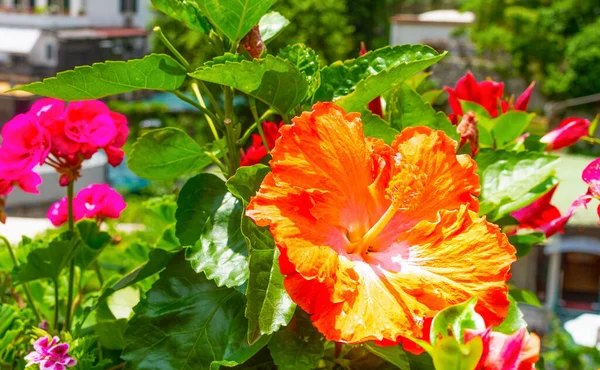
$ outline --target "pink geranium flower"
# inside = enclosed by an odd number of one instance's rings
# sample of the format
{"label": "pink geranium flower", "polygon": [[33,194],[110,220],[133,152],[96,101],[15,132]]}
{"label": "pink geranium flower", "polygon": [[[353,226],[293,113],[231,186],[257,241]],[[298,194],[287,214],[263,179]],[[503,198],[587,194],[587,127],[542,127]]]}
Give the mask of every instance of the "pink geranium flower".
{"label": "pink geranium flower", "polygon": [[66,343],[58,344],[59,338],[55,336],[51,339],[48,337],[39,338],[34,344],[34,351],[25,356],[27,363],[25,367],[31,366],[35,364],[39,365],[40,370],[64,370],[69,367],[75,366],[77,361],[68,355],[69,345]]}
{"label": "pink geranium flower", "polygon": [[547,144],[546,150],[557,150],[574,144],[583,137],[588,135],[589,126],[591,124],[589,120],[575,117],[565,118],[560,124],[559,127],[551,131],[541,138],[540,142]]}
{"label": "pink geranium flower", "polygon": [[[244,152],[242,153],[240,166],[249,166],[257,164],[267,155],[267,150],[259,134],[252,134],[252,145]],[[273,149],[276,141],[280,136],[279,129],[283,124],[281,121],[278,125],[273,122],[264,121],[262,125],[264,134],[270,151]]]}
{"label": "pink geranium flower", "polygon": [[[484,107],[491,117],[495,117],[502,113],[506,113],[509,108],[509,103],[503,100],[504,87],[504,83],[487,80],[478,82],[470,71],[458,81],[454,89],[446,86],[445,89],[449,95],[449,103],[454,114],[460,116],[464,114],[459,100],[474,102]],[[515,110],[526,111],[534,84],[532,83],[519,97],[514,107]],[[497,109],[500,104],[501,112]]]}
{"label": "pink geranium flower", "polygon": [[[101,221],[107,218],[111,218],[115,219],[120,217],[121,212],[125,209],[126,205],[121,195],[107,184],[93,184],[78,192],[73,201],[73,206],[74,220],[78,221],[84,218],[89,218]],[[48,219],[56,226],[60,226],[68,221],[68,199],[65,197],[59,201],[52,204],[47,213]]]}
{"label": "pink geranium flower", "polygon": [[563,233],[565,226],[577,209],[585,207],[592,197],[586,196],[580,196],[572,203],[566,214],[562,215],[558,208],[551,204],[552,197],[556,190],[558,185],[529,205],[512,213],[511,216],[518,220],[520,229],[532,229],[536,231],[543,232],[548,238],[558,232]]}
{"label": "pink geranium flower", "polygon": [[19,114],[5,124],[2,128],[2,147],[0,147],[0,159],[2,163],[14,167],[19,167],[25,170],[30,170],[36,165],[44,163],[50,151],[51,145],[51,137],[49,132],[34,118],[28,115],[23,114]]}
{"label": "pink geranium flower", "polygon": [[482,356],[475,370],[531,370],[535,368],[535,363],[539,360],[540,345],[540,341],[538,336],[534,334],[527,334],[527,330],[523,327],[511,335],[508,335],[498,332],[491,331],[491,328],[484,330],[473,330],[469,329],[465,330],[465,343],[477,336],[481,337],[483,342],[483,351]]}
{"label": "pink geranium flower", "polygon": [[[587,183],[588,187],[587,195],[596,199],[600,199],[600,158],[598,158],[589,163],[582,173],[582,177],[583,181]],[[600,204],[597,209],[598,216],[600,217]]]}

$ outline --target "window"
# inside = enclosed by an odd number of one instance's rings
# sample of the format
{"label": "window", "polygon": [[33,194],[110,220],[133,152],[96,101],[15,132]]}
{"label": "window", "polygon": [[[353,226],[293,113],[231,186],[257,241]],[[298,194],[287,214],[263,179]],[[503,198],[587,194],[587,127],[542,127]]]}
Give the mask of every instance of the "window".
{"label": "window", "polygon": [[53,49],[53,45],[51,44],[47,44],[46,47],[46,59],[51,60],[53,59],[53,54],[54,56]]}
{"label": "window", "polygon": [[120,0],[120,7],[121,13],[136,13],[137,11],[138,4],[138,0]]}

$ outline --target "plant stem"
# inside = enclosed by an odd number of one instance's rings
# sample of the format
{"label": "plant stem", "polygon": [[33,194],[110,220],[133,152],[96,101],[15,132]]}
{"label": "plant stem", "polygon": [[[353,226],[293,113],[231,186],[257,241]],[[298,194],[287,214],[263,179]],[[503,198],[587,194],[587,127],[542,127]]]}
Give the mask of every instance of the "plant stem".
{"label": "plant stem", "polygon": [[[32,296],[30,288],[28,283],[23,283],[23,288],[28,301],[30,306],[35,315],[38,322],[41,323],[43,320],[35,304],[35,302]],[[9,252],[12,261],[14,266],[18,268],[19,264],[18,261],[10,243],[6,237],[0,235],[0,240],[2,240],[6,246]]]}
{"label": "plant stem", "polygon": [[[68,295],[65,316],[65,325],[64,329],[69,332],[71,328],[71,317],[72,311],[74,283],[75,267],[75,259],[73,255],[70,262],[69,271]],[[74,194],[74,184],[71,178],[67,187],[68,213],[68,222],[69,230],[72,234],[75,231],[74,226],[73,202]],[[57,288],[58,291],[58,285]]]}
{"label": "plant stem", "polygon": [[226,174],[228,171],[227,167],[212,153],[210,152],[204,152],[204,154],[208,156],[221,170],[223,174]]}
{"label": "plant stem", "polygon": [[54,293],[55,299],[54,320],[54,326],[55,330],[59,331],[59,309],[60,305],[59,294],[59,285],[58,280],[54,280]]}
{"label": "plant stem", "polygon": [[192,105],[199,110],[204,114],[208,116],[212,119],[216,121],[219,119],[209,110],[203,106],[184,95],[183,93],[177,90],[173,91],[169,91],[183,101]]}
{"label": "plant stem", "polygon": [[581,138],[584,139],[582,140],[595,144],[600,144],[600,139],[589,136],[585,136]]}
{"label": "plant stem", "polygon": [[94,263],[94,269],[96,273],[97,277],[99,281],[100,287],[102,287],[104,283],[104,279],[102,274],[100,264],[98,260],[97,259]]}
{"label": "plant stem", "polygon": [[191,67],[189,63],[171,43],[166,37],[159,26],[157,26],[152,29],[157,36],[163,43],[187,70],[191,72],[192,71]]}
{"label": "plant stem", "polygon": [[250,137],[252,133],[258,126],[258,125],[268,117],[277,113],[273,109],[269,109],[249,127],[241,138],[237,141],[238,146],[243,147],[247,141]]}
{"label": "plant stem", "polygon": [[234,93],[231,87],[227,86],[224,86],[225,112],[225,117],[224,121],[226,132],[226,140],[229,150],[229,177],[233,176],[239,166],[239,161],[240,157],[237,149],[236,142],[237,138],[234,138],[234,132],[233,128],[234,120]]}
{"label": "plant stem", "polygon": [[263,130],[262,123],[259,118],[257,109],[256,104],[256,100],[254,97],[248,96],[249,103],[251,112],[256,123],[257,123],[257,127],[264,146],[266,148],[267,154],[270,154],[270,149]]}
{"label": "plant stem", "polygon": [[210,91],[204,82],[200,80],[197,81],[197,82],[203,94],[207,96],[211,104],[216,112],[217,116],[218,117],[222,119],[223,117],[223,112],[220,106],[214,96]]}

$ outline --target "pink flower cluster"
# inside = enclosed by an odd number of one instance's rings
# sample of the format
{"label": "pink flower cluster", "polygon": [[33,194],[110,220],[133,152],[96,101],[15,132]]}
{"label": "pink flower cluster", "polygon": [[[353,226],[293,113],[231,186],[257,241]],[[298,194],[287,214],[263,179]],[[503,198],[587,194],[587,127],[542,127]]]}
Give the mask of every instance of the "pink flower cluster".
{"label": "pink flower cluster", "polygon": [[65,370],[66,368],[75,366],[77,361],[68,355],[69,347],[67,343],[58,344],[59,338],[55,336],[51,339],[45,337],[39,338],[34,344],[34,351],[28,354],[25,358],[27,362],[25,368],[35,364],[39,365],[40,370]]}
{"label": "pink flower cluster", "polygon": [[[73,201],[73,207],[74,221],[78,221],[84,218],[95,219],[99,221],[109,218],[117,219],[125,208],[126,204],[120,194],[106,184],[93,184],[78,192]],[[48,219],[56,226],[60,226],[68,221],[68,198],[65,197],[59,201],[52,204],[47,214]]]}

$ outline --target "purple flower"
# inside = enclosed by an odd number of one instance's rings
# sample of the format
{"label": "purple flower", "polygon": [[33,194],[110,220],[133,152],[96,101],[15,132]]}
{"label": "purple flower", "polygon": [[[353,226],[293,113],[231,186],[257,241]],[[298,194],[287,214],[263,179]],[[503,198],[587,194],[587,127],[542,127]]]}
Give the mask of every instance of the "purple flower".
{"label": "purple flower", "polygon": [[34,344],[34,351],[28,354],[25,358],[28,367],[34,364],[39,364],[40,370],[64,370],[68,367],[76,366],[77,361],[68,355],[69,345],[66,343],[58,344],[59,339],[56,335],[51,339],[45,337],[39,338]]}

